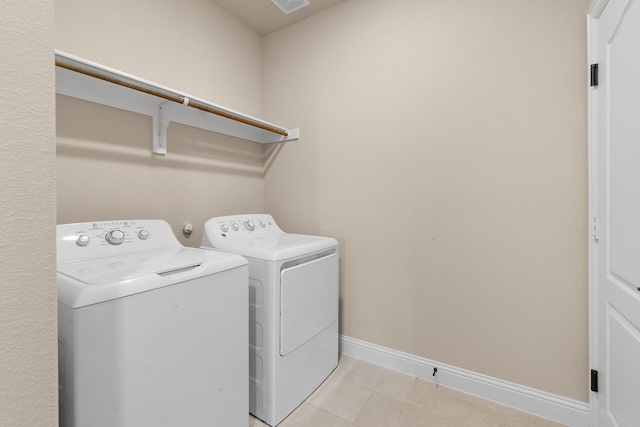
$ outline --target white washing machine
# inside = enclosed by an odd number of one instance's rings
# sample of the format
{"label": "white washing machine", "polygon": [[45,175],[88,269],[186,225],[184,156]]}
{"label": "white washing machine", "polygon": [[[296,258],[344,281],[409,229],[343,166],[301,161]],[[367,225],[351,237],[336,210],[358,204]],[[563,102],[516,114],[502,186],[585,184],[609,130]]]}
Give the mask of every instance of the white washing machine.
{"label": "white washing machine", "polygon": [[338,362],[338,333],[339,261],[338,242],[332,238],[284,233],[269,214],[254,214],[212,218],[206,222],[201,247],[239,254],[249,261],[250,330],[249,335],[249,408],[251,413],[272,426],[276,426],[308,397],[334,370]]}
{"label": "white washing machine", "polygon": [[237,255],[182,247],[166,222],[157,220],[76,223],[57,226],[60,422],[61,427],[177,427],[246,426],[248,409],[248,325],[247,292],[248,268],[246,259]]}

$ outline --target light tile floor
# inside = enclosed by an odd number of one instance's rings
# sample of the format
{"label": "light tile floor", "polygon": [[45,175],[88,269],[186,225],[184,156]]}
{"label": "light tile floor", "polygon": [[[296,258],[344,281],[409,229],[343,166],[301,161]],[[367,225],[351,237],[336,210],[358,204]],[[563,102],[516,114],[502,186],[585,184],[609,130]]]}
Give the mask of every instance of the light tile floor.
{"label": "light tile floor", "polygon": [[[327,380],[299,407],[277,427],[344,427],[355,426],[380,427],[560,427],[560,424],[482,399],[421,379],[346,356],[341,354],[339,365]],[[268,425],[250,415],[248,427],[265,427]]]}

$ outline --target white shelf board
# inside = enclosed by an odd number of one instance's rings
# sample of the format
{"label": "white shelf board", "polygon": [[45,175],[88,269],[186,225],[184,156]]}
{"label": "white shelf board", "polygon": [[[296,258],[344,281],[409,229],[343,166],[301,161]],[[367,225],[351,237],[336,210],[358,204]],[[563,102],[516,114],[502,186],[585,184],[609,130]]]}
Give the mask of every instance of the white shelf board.
{"label": "white shelf board", "polygon": [[56,93],[93,102],[153,117],[153,152],[166,155],[166,129],[170,121],[259,143],[270,143],[297,140],[299,136],[299,129],[288,129],[195,97],[77,57],[60,51],[56,51],[56,61],[95,74],[171,96],[173,98],[186,98],[227,114],[288,133],[286,136],[229,118],[194,108],[115,83],[68,69],[61,66],[56,66]]}

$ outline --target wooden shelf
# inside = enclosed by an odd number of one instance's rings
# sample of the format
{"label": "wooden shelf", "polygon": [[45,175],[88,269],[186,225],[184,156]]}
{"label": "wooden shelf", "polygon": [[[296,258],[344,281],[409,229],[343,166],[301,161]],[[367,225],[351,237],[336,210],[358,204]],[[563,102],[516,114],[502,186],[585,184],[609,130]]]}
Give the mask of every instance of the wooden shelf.
{"label": "wooden shelf", "polygon": [[170,121],[259,143],[270,143],[297,140],[299,136],[299,129],[288,129],[195,97],[83,59],[57,50],[55,54],[56,68],[56,93],[93,102],[149,116],[153,118],[153,153],[166,154],[167,150],[166,131]]}

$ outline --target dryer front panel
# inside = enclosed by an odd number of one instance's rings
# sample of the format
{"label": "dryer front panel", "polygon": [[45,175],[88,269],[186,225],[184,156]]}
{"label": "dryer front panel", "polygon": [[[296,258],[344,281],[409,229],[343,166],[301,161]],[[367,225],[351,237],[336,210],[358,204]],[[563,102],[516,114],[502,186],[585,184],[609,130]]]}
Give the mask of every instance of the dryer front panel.
{"label": "dryer front panel", "polygon": [[339,272],[339,255],[334,252],[323,257],[282,269],[281,274],[280,340],[280,355],[285,356],[292,352],[314,337],[335,322],[338,317],[339,286],[338,282]]}

